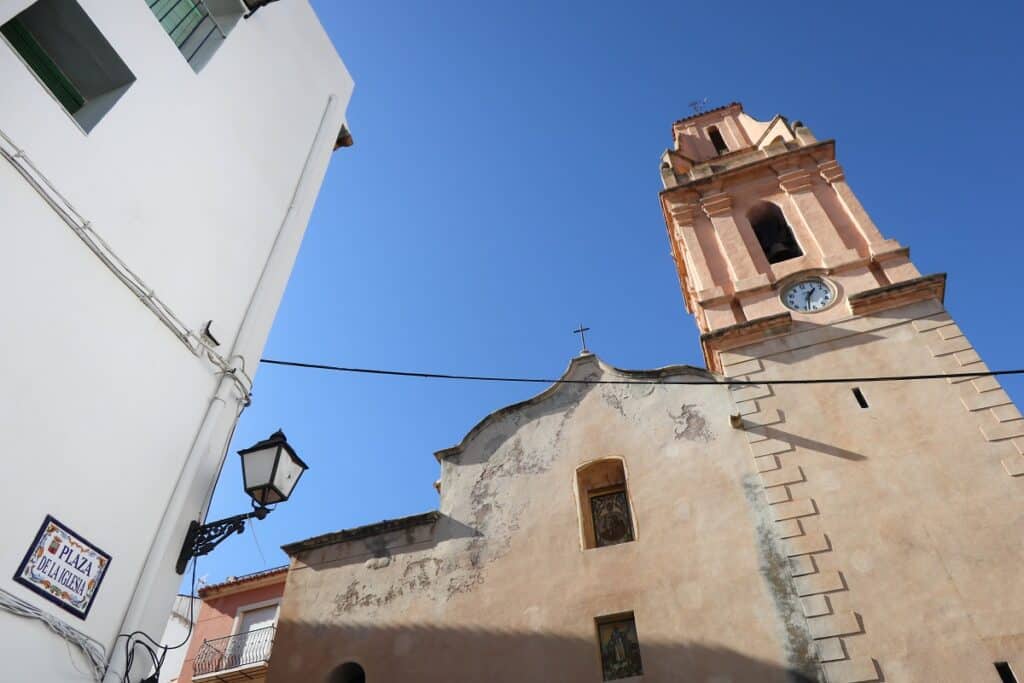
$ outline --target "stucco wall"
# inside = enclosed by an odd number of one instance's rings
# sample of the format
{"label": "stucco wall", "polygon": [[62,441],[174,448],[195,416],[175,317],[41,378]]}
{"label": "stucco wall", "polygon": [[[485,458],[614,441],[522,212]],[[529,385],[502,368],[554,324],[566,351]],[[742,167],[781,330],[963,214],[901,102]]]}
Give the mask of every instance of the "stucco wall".
{"label": "stucco wall", "polygon": [[[786,537],[786,548],[818,650],[832,681],[997,681],[994,662],[1008,660],[1017,672],[1024,670],[1024,591],[1018,579],[1024,548],[1019,531],[1024,514],[1020,496],[1024,470],[1024,419],[994,378],[941,378],[929,381],[744,387],[734,393],[744,417],[754,468],[760,472],[765,495],[774,502],[777,533]],[[804,316],[786,335],[722,355],[727,374],[756,381],[760,378],[848,377],[973,372],[987,369],[973,347],[935,299],[818,326]],[[861,408],[851,392],[860,387],[869,407]]]}
{"label": "stucco wall", "polygon": [[[268,681],[327,681],[331,669],[348,660],[362,663],[370,681],[600,681],[601,672],[594,618],[633,610],[647,681],[677,681],[682,671],[695,680],[816,680],[805,623],[791,588],[779,541],[773,537],[767,505],[759,495],[744,436],[730,427],[731,397],[726,388],[711,383],[701,386],[559,385],[530,402],[502,410],[478,425],[460,447],[443,452],[441,518],[437,523],[298,552],[289,574]],[[581,545],[574,482],[577,466],[608,455],[624,457],[635,518],[637,541],[585,551]],[[588,355],[573,361],[568,378],[652,378],[659,374],[621,374]],[[670,378],[713,381],[705,372],[688,367],[663,373]]]}
{"label": "stucco wall", "polygon": [[[160,636],[179,582],[173,563],[189,520],[200,517],[216,478],[236,411],[233,400],[197,442],[218,378],[216,367],[191,353],[117,280],[7,161],[0,159],[0,205],[8,260],[0,275],[11,330],[0,343],[0,405],[8,454],[0,513],[7,522],[0,554],[1,586],[81,630],[113,653],[117,633],[139,629]],[[13,140],[106,241],[194,331],[211,319],[222,352],[254,373],[346,108],[353,84],[308,4],[302,0],[276,4],[239,23],[200,74],[194,73],[143,1],[80,0],[80,4],[138,79],[87,136],[44,89],[5,42],[0,42],[0,82],[5,84],[0,129]],[[46,514],[52,514],[113,557],[88,619],[79,621],[10,580]],[[45,626],[0,612],[0,633],[6,645],[5,671],[14,680],[81,680],[84,662]],[[28,0],[0,1],[0,23],[30,4]]]}

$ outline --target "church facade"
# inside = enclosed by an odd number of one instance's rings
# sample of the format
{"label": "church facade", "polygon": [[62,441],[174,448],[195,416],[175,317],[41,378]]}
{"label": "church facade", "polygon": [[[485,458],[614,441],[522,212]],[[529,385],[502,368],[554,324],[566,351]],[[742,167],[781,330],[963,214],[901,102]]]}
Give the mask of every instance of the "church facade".
{"label": "church facade", "polygon": [[[847,184],[832,141],[818,141],[805,125],[779,117],[758,122],[733,103],[674,123],[672,147],[662,156],[662,205],[686,307],[697,320],[708,369],[680,366],[648,371],[617,370],[587,352],[572,360],[562,381],[534,398],[490,414],[457,445],[436,454],[441,468],[439,510],[301,541],[284,547],[291,559],[268,682],[350,683],[365,681],[830,681],[1013,681],[1024,672],[1024,591],[1020,584],[1024,420],[994,377],[983,375],[987,368],[942,305],[945,275],[920,275],[903,246],[882,236]],[[868,377],[921,374],[939,377],[919,382],[867,382]],[[834,384],[787,384],[805,378],[863,378]]]}

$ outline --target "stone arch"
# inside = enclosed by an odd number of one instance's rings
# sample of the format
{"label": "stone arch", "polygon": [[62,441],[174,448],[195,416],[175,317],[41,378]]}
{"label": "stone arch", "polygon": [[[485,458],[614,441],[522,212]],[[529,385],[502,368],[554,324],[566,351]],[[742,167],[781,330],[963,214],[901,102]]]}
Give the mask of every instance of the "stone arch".
{"label": "stone arch", "polygon": [[636,537],[636,529],[632,507],[627,485],[627,474],[624,459],[620,457],[606,457],[586,463],[578,467],[575,474],[575,493],[577,498],[581,540],[584,550],[634,541]]}
{"label": "stone arch", "polygon": [[366,683],[366,675],[362,666],[355,662],[350,661],[342,664],[333,670],[328,678],[327,683]]}
{"label": "stone arch", "polygon": [[776,204],[770,202],[762,201],[752,207],[747,213],[747,218],[767,259],[770,264],[779,262],[802,256],[803,252],[781,210]]}

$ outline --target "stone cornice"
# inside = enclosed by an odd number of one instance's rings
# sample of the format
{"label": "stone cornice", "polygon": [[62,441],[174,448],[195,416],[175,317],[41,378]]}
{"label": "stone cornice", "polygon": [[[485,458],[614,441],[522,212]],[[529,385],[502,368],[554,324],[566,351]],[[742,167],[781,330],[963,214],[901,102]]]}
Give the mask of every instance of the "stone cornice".
{"label": "stone cornice", "polygon": [[810,173],[803,169],[795,169],[781,172],[778,177],[780,187],[786,192],[790,194],[808,190],[812,187],[813,182]]}
{"label": "stone cornice", "polygon": [[732,199],[728,194],[722,193],[717,193],[703,198],[701,202],[701,207],[709,217],[714,217],[731,214],[732,209]]}
{"label": "stone cornice", "polygon": [[938,273],[861,292],[848,296],[848,302],[852,313],[860,315],[879,311],[935,297],[941,303],[944,299],[944,294],[946,279],[946,273]]}
{"label": "stone cornice", "polygon": [[370,537],[414,527],[432,525],[442,517],[438,511],[430,511],[425,513],[384,521],[362,526],[338,531],[318,536],[282,546],[282,550],[291,557],[300,553],[326,546]]}
{"label": "stone cornice", "polygon": [[830,184],[845,180],[845,176],[843,168],[835,159],[818,164],[819,173],[824,180]]}
{"label": "stone cornice", "polygon": [[787,332],[792,326],[793,322],[792,316],[788,311],[737,324],[702,334],[700,340],[704,350],[709,369],[713,372],[722,373],[721,363],[718,359],[718,353],[759,341],[769,337]]}
{"label": "stone cornice", "polygon": [[811,157],[816,164],[823,163],[820,155],[825,154],[829,159],[834,158],[835,148],[834,140],[827,140],[790,150],[780,154],[770,156],[761,154],[757,155],[749,161],[730,168],[726,168],[678,186],[661,190],[658,195],[665,201],[686,192],[698,191],[703,188],[745,174],[762,167],[776,165],[781,161],[796,161],[805,156]]}

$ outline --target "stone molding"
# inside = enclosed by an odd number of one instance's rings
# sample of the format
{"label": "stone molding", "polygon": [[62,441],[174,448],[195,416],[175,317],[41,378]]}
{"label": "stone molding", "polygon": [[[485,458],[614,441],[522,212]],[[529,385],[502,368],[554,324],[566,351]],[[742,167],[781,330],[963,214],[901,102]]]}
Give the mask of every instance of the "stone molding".
{"label": "stone molding", "polygon": [[701,334],[700,340],[709,364],[709,369],[715,372],[723,372],[719,358],[721,352],[758,342],[770,337],[784,334],[791,329],[793,322],[792,316],[788,311],[777,314],[733,325]]}
{"label": "stone molding", "polygon": [[732,210],[732,197],[724,193],[718,193],[705,196],[701,201],[702,208],[709,218],[719,216],[730,214]]}
{"label": "stone molding", "polygon": [[818,165],[819,173],[824,180],[830,184],[836,182],[845,180],[845,176],[843,168],[835,159],[824,162]]}
{"label": "stone molding", "polygon": [[857,315],[863,315],[912,303],[924,299],[933,298],[941,302],[943,301],[946,281],[946,274],[938,273],[865,291],[850,295],[847,299],[851,312]]}
{"label": "stone molding", "polygon": [[807,191],[811,189],[813,185],[811,174],[802,168],[783,172],[778,175],[779,187],[790,194]]}

